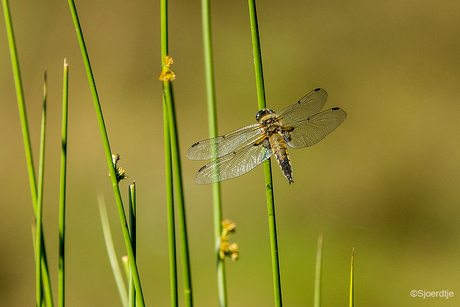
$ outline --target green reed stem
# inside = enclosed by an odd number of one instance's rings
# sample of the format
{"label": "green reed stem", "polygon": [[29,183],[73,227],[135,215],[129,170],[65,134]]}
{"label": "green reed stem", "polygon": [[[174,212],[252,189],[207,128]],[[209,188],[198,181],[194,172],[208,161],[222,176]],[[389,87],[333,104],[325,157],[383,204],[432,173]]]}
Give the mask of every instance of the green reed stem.
{"label": "green reed stem", "polygon": [[43,300],[46,302],[46,306],[51,307],[53,307],[53,300],[51,288],[51,283],[48,268],[46,252],[45,248],[45,244],[43,234],[42,237],[42,242],[41,247],[42,253],[41,266],[42,288],[44,292],[44,296]]}
{"label": "green reed stem", "polygon": [[60,188],[59,211],[59,261],[58,284],[58,307],[65,307],[65,227],[66,197],[66,188],[67,142],[68,112],[68,65],[65,58],[64,60],[63,85],[63,95],[62,118],[61,162],[60,177]]}
{"label": "green reed stem", "polygon": [[320,307],[321,303],[321,283],[322,261],[322,255],[323,237],[321,233],[318,238],[317,249],[316,259],[315,278],[314,299],[314,307]]}
{"label": "green reed stem", "polygon": [[[178,296],[177,273],[177,255],[176,244],[175,223],[174,202],[173,171],[171,147],[171,142],[168,106],[166,102],[166,96],[163,92],[163,111],[164,133],[165,163],[166,196],[167,200],[168,239],[169,247],[170,278],[171,306],[175,307],[178,306]],[[164,58],[168,53],[168,34],[167,11],[167,1],[161,1],[161,44],[162,66],[164,66]]]}
{"label": "green reed stem", "polygon": [[353,307],[354,305],[354,247],[352,251],[351,263],[351,267],[350,284],[350,292],[349,303],[349,307]]}
{"label": "green reed stem", "polygon": [[166,81],[164,85],[164,93],[166,96],[166,100],[170,129],[170,133],[172,149],[172,154],[173,170],[176,193],[178,218],[179,226],[182,259],[183,275],[184,291],[186,306],[193,306],[191,278],[191,270],[189,256],[188,237],[187,233],[186,218],[185,206],[183,194],[179,148],[175,120],[175,114],[172,99],[168,99],[168,94],[171,98],[171,83]]}
{"label": "green reed stem", "polygon": [[[12,22],[8,2],[7,0],[2,0],[5,21],[9,46],[14,80],[17,97],[20,120],[23,137],[24,146],[26,158],[26,162],[28,171],[32,202],[35,218],[37,215],[37,190],[34,167],[32,150],[30,140],[24,97],[19,65]],[[47,260],[46,253],[45,243],[43,235],[41,239],[42,243],[41,249],[42,251],[41,262],[41,268],[42,284],[46,302],[48,306],[53,306],[52,297],[52,293]],[[36,246],[34,242],[34,251]]]}
{"label": "green reed stem", "polygon": [[112,238],[109,221],[106,208],[104,199],[102,194],[98,194],[98,205],[101,219],[101,223],[103,231],[104,238],[109,259],[114,276],[117,286],[118,290],[123,306],[128,307],[128,298],[126,293],[126,289],[121,271],[118,262],[118,257],[117,257]]}
{"label": "green reed stem", "polygon": [[88,54],[86,48],[74,1],[72,0],[68,0],[81,51],[88,78],[101,133],[108,165],[112,187],[114,192],[121,225],[124,239],[129,259],[130,267],[133,273],[133,280],[135,285],[137,302],[139,306],[145,306],[144,299],[138,271],[131,242],[122,200],[114,167],[108,136],[104,122],[101,106],[99,100],[95,82],[92,71]]}
{"label": "green reed stem", "polygon": [[[217,120],[215,94],[213,64],[211,32],[210,15],[210,5],[209,0],[202,0],[201,4],[202,8],[202,20],[203,38],[204,56],[205,74],[207,99],[208,121],[209,137],[212,138],[217,137]],[[216,268],[217,272],[217,278],[219,302],[219,307],[227,306],[226,280],[225,275],[225,261],[220,256],[220,251],[222,227],[222,207],[220,182],[212,183],[213,205],[213,219],[215,243],[215,252],[217,264]]]}
{"label": "green reed stem", "polygon": [[[271,172],[271,167],[270,158],[264,162],[265,179],[266,195],[268,214],[272,262],[272,266],[274,285],[275,306],[281,306],[282,304],[280,276],[278,250],[275,212],[272,177]],[[261,52],[259,37],[255,0],[248,0],[249,5],[249,9],[253,47],[255,70],[258,104],[259,109],[266,108],[263,74]]]}
{"label": "green reed stem", "polygon": [[171,303],[171,306],[178,306],[177,272],[177,264],[176,260],[177,256],[175,234],[175,225],[174,202],[173,180],[172,169],[171,144],[170,141],[168,113],[165,98],[163,95],[163,109],[164,131],[165,155],[166,188],[167,196],[167,209],[168,231],[170,270]]}
{"label": "green reed stem", "polygon": [[14,35],[8,2],[7,0],[2,0],[5,19],[10,50],[10,54],[12,63],[13,73],[19,110],[20,119],[25,148],[25,149],[29,178],[30,187],[32,196],[32,201],[34,209],[34,213],[36,214],[37,192],[33,158],[30,139],[24,98],[21,77]]}
{"label": "green reed stem", "polygon": [[38,192],[37,206],[36,223],[35,251],[36,267],[36,302],[37,306],[41,306],[42,298],[42,279],[41,275],[42,241],[43,232],[42,231],[42,219],[43,197],[44,175],[45,148],[46,134],[46,113],[47,91],[47,85],[46,70],[44,76],[43,99],[43,105],[41,127],[40,141],[39,164]]}
{"label": "green reed stem", "polygon": [[[135,181],[129,187],[129,229],[134,253],[134,257],[136,257],[136,243],[137,239],[136,230],[136,194]],[[132,272],[130,271],[128,276],[129,290],[129,306],[134,307],[135,305],[135,293],[134,284],[132,278]]]}
{"label": "green reed stem", "polygon": [[[176,190],[177,205],[177,209],[179,226],[183,273],[183,277],[185,301],[186,306],[192,306],[193,304],[191,277],[191,270],[189,256],[188,240],[187,236],[186,217],[182,182],[180,158],[180,153],[178,141],[178,135],[176,125],[174,104],[172,94],[172,87],[170,81],[163,81],[163,94],[168,120],[169,135],[171,143],[171,153],[175,186]],[[164,59],[168,54],[168,21],[167,0],[161,0],[161,46],[162,68],[164,68]]]}
{"label": "green reed stem", "polygon": [[193,306],[192,299],[191,274],[191,269],[190,265],[187,232],[185,208],[182,183],[181,172],[177,134],[175,120],[175,114],[172,102],[171,89],[171,85],[169,81],[163,81],[163,90],[167,107],[171,144],[171,148],[173,167],[173,176],[176,190],[177,208],[179,226],[180,240],[182,255],[183,278],[184,286],[184,291],[186,306]]}
{"label": "green reed stem", "polygon": [[[41,305],[37,305],[40,306],[53,306],[53,304],[52,297],[46,294],[48,293],[44,292],[42,295]],[[32,229],[32,234],[34,250],[34,258],[35,260],[37,256],[36,253],[36,233],[37,235],[35,220],[31,227]],[[42,292],[44,289],[44,284],[45,282],[49,282],[49,279],[46,279],[43,273],[43,264],[41,270],[42,279],[42,283],[41,288],[42,286]],[[45,256],[45,260],[46,262],[46,258]]]}
{"label": "green reed stem", "polygon": [[[175,223],[174,200],[173,175],[173,171],[171,147],[171,142],[168,110],[165,93],[163,95],[163,110],[164,132],[165,164],[165,171],[167,206],[168,234],[170,273],[171,306],[176,307],[178,306],[178,296],[177,273],[177,261],[176,238]],[[161,41],[162,67],[164,64],[164,58],[168,53],[168,34],[167,11],[167,1],[161,1]]]}

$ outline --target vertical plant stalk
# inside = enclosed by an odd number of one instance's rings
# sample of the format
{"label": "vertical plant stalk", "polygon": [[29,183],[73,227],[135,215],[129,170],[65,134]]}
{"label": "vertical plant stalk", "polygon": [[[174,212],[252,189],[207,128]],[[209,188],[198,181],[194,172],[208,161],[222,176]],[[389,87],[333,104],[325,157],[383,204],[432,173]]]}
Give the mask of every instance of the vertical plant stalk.
{"label": "vertical plant stalk", "polygon": [[171,148],[169,129],[169,124],[167,108],[164,95],[163,98],[163,109],[164,131],[165,155],[165,167],[166,181],[167,203],[168,236],[169,250],[170,274],[171,302],[171,306],[175,307],[178,306],[177,272],[177,264],[176,260],[177,256],[176,248],[175,231],[174,197],[173,184]]}
{"label": "vertical plant stalk", "polygon": [[[166,96],[164,92],[162,97],[163,105],[164,138],[165,158],[165,171],[167,207],[168,233],[170,272],[171,306],[178,306],[177,270],[177,257],[175,233],[174,193],[173,182],[173,172],[171,146],[171,142],[168,107],[166,101]],[[168,53],[168,34],[167,11],[167,1],[161,1],[161,44],[162,66],[165,66],[164,58]]]}
{"label": "vertical plant stalk", "polygon": [[[217,137],[217,120],[215,96],[212,48],[211,30],[210,13],[210,5],[209,0],[202,0],[202,17],[203,39],[204,55],[205,73],[207,100],[209,138]],[[220,258],[220,251],[222,227],[222,207],[220,182],[212,183],[213,205],[213,220],[215,243],[215,252],[217,264],[216,266],[217,274],[217,283],[218,287],[219,305],[222,307],[227,305],[226,281],[225,274],[225,259]]]}
{"label": "vertical plant stalk", "polygon": [[[162,102],[163,101],[164,140],[165,156],[165,171],[167,207],[168,235],[169,251],[170,275],[171,307],[178,307],[177,268],[177,254],[176,245],[175,222],[174,201],[173,172],[171,146],[171,141],[169,123],[169,114],[166,100],[166,96],[163,92]],[[162,67],[165,64],[163,55],[168,55],[168,40],[167,7],[167,1],[161,1],[161,29]]]}
{"label": "vertical plant stalk", "polygon": [[[32,202],[35,219],[37,216],[37,190],[34,167],[32,150],[30,140],[25,104],[19,65],[12,23],[8,1],[6,0],[2,0],[5,21],[9,46],[14,80],[17,98],[22,132],[27,165],[28,171]],[[42,243],[41,270],[43,291],[44,291],[46,301],[48,306],[52,306],[52,292],[47,261],[45,243],[43,236],[41,239]],[[35,242],[34,244],[34,251],[35,249]]]}
{"label": "vertical plant stalk", "polygon": [[63,95],[62,118],[62,133],[61,158],[60,181],[59,217],[59,262],[58,285],[58,307],[65,307],[65,227],[66,197],[66,188],[67,142],[68,111],[68,65],[65,58],[64,60],[63,85]]}
{"label": "vertical plant stalk", "polygon": [[322,252],[323,240],[323,236],[321,233],[318,238],[317,249],[316,259],[315,278],[314,299],[314,307],[320,307],[321,303],[321,283],[322,261]]}
{"label": "vertical plant stalk", "polygon": [[351,267],[350,284],[350,293],[349,302],[349,306],[352,307],[354,306],[354,247],[352,251],[351,263]]}
{"label": "vertical plant stalk", "polygon": [[107,132],[105,126],[101,106],[99,100],[95,82],[92,71],[88,54],[86,48],[81,27],[79,21],[74,1],[72,0],[68,0],[69,5],[80,47],[89,82],[90,87],[98,120],[103,142],[111,180],[112,186],[114,193],[125,243],[129,259],[130,267],[133,274],[133,280],[135,285],[137,302],[139,306],[144,306],[145,304],[138,271],[134,256],[125,214],[114,165],[112,159],[112,155]]}
{"label": "vertical plant stalk", "polygon": [[[172,92],[171,82],[168,80],[163,80],[163,93],[169,125],[168,124],[169,131],[173,169],[173,175],[176,190],[177,208],[179,226],[182,261],[183,275],[185,302],[186,306],[193,306],[191,278],[191,270],[189,256],[188,240],[187,236],[186,217],[182,183],[178,136],[176,125],[175,114]],[[167,0],[161,0],[161,43],[162,69],[165,65],[164,59],[168,54],[168,21]]]}
{"label": "vertical plant stalk", "polygon": [[[266,194],[268,216],[272,262],[272,271],[274,283],[275,306],[281,306],[282,304],[281,289],[279,264],[278,249],[276,227],[275,211],[270,158],[264,161],[264,165]],[[256,81],[258,104],[259,109],[266,108],[263,74],[261,53],[258,28],[255,0],[248,0],[249,6],[249,10],[253,48]]]}
{"label": "vertical plant stalk", "polygon": [[114,276],[117,286],[118,290],[123,306],[128,307],[128,299],[124,282],[123,278],[118,262],[118,258],[116,254],[111,234],[110,226],[106,208],[104,199],[102,194],[98,194],[98,205],[101,219],[101,223],[103,231],[104,238],[109,259]]}
{"label": "vertical plant stalk", "polygon": [[44,76],[43,99],[43,105],[41,127],[40,143],[39,164],[38,198],[37,201],[36,227],[35,248],[36,252],[35,253],[36,263],[35,261],[36,269],[36,302],[37,306],[41,306],[42,298],[42,279],[41,275],[42,241],[43,232],[42,231],[42,219],[43,197],[44,175],[44,171],[46,131],[46,114],[47,92],[47,81],[46,70]]}
{"label": "vertical plant stalk", "polygon": [[[133,249],[134,257],[136,257],[136,243],[137,239],[136,230],[136,196],[135,181],[129,187],[129,227],[130,233]],[[129,285],[129,306],[134,307],[135,305],[135,293],[134,284],[132,280],[132,273],[130,269],[128,281]]]}

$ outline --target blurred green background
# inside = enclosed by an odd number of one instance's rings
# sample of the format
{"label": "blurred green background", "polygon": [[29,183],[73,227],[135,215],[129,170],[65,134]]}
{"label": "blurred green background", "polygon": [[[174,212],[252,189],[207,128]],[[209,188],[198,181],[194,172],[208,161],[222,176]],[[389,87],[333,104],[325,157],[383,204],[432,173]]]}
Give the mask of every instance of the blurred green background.
{"label": "blurred green background", "polygon": [[[355,302],[357,306],[459,306],[460,172],[460,103],[460,3],[456,1],[357,1],[257,1],[268,108],[277,110],[296,101],[315,87],[325,88],[330,96],[325,108],[340,106],[348,113],[347,121],[320,143],[304,150],[291,150],[295,184],[289,185],[274,162],[273,167],[283,299],[286,306],[311,306],[313,299],[315,253],[318,234],[324,234],[322,306],[347,306],[351,250],[355,247]],[[118,256],[126,254],[93,104],[67,1],[10,1],[36,166],[40,125],[43,71],[48,70],[49,94],[44,209],[44,228],[54,292],[57,296],[58,215],[62,80],[63,58],[70,64],[67,218],[67,306],[121,306],[106,252],[96,200],[98,191],[105,195]],[[156,80],[160,72],[160,1],[76,1],[102,105],[113,153],[118,153],[129,178],[120,185],[126,198],[129,183],[136,180],[138,195],[138,263],[147,306],[169,306],[169,276],[165,195],[161,82]],[[207,138],[200,1],[170,1],[170,51],[177,76],[174,88],[183,170],[195,306],[217,306],[217,294],[212,227],[211,186],[195,186],[194,174],[204,163],[186,160],[185,152],[192,143]],[[0,306],[32,306],[34,302],[34,265],[31,230],[33,213],[4,20],[0,24],[0,155],[3,162],[0,183]],[[224,217],[236,222],[238,232],[230,238],[241,246],[240,261],[227,263],[229,306],[273,306],[273,296],[263,166],[251,172],[222,184]],[[247,1],[211,1],[211,11],[219,130],[222,134],[252,123],[257,109],[254,72]],[[451,290],[457,295],[452,298],[411,298],[410,290]]]}

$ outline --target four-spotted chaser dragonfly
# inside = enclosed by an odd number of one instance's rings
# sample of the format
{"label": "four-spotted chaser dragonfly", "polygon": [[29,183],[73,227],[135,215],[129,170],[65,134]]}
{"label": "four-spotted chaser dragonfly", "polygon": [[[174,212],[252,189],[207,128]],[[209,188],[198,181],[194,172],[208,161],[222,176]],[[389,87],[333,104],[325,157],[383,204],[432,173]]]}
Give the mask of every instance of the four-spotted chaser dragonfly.
{"label": "four-spotted chaser dragonfly", "polygon": [[306,95],[296,103],[288,106],[276,113],[270,109],[262,109],[256,115],[257,124],[250,125],[224,135],[195,143],[188,150],[187,157],[192,160],[203,160],[216,159],[200,168],[195,177],[195,183],[200,185],[217,182],[237,177],[248,172],[269,158],[274,154],[282,171],[289,183],[293,183],[292,174],[292,168],[287,145],[293,148],[301,148],[314,145],[340,125],[346,119],[347,113],[338,107],[319,112],[326,102],[328,96],[325,90],[317,88]]}

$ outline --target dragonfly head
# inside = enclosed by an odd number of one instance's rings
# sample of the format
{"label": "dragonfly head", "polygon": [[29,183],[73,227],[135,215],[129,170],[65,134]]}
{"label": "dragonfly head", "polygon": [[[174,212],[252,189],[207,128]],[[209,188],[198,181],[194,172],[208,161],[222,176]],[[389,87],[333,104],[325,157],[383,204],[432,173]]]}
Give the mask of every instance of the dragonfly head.
{"label": "dragonfly head", "polygon": [[268,114],[271,117],[276,114],[273,110],[269,109],[265,108],[267,109],[263,109],[257,112],[256,117],[257,122],[261,123],[266,117]]}

